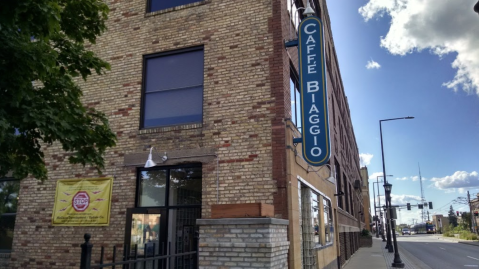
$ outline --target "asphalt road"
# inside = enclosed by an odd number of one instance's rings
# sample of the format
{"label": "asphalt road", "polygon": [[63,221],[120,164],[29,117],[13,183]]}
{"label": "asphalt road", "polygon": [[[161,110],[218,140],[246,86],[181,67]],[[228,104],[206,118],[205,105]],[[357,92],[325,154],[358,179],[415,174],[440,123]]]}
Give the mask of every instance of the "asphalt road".
{"label": "asphalt road", "polygon": [[413,234],[413,235],[398,236],[398,240],[399,248],[410,261],[412,259],[419,269],[446,269],[469,268],[479,268],[479,247],[458,243],[445,241],[437,239],[440,235]]}

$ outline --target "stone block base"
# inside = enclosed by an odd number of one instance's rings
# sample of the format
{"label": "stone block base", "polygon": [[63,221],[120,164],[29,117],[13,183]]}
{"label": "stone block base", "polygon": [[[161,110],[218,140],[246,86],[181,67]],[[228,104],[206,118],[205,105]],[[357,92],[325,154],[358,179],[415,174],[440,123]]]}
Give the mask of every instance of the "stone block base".
{"label": "stone block base", "polygon": [[230,218],[226,219],[199,219],[196,224],[200,226],[199,253],[199,269],[254,268],[288,268],[288,258],[289,242],[287,239],[288,220],[269,218],[243,218],[237,219]]}

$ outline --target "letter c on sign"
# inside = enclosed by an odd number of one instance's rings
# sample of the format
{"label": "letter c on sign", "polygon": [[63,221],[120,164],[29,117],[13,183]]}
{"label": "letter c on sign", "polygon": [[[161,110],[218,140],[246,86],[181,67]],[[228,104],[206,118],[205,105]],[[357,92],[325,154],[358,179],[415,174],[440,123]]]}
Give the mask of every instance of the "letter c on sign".
{"label": "letter c on sign", "polygon": [[308,27],[313,26],[316,24],[311,24],[313,23],[306,25],[304,28],[305,33],[308,34],[312,34],[316,32],[316,29],[315,29],[312,31],[308,31]]}

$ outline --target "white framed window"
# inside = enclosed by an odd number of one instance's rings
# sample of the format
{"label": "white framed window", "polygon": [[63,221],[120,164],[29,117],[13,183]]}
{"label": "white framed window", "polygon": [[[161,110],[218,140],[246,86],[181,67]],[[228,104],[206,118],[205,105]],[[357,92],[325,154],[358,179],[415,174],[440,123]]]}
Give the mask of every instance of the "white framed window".
{"label": "white framed window", "polygon": [[294,26],[294,27],[297,32],[300,23],[301,21],[299,12],[302,12],[299,10],[298,12],[298,7],[296,1],[294,0],[287,0],[287,8],[290,15],[291,21]]}
{"label": "white framed window", "polygon": [[323,216],[324,224],[325,236],[325,240],[326,244],[330,243],[332,242],[334,233],[333,232],[333,228],[331,203],[330,200],[323,198]]}

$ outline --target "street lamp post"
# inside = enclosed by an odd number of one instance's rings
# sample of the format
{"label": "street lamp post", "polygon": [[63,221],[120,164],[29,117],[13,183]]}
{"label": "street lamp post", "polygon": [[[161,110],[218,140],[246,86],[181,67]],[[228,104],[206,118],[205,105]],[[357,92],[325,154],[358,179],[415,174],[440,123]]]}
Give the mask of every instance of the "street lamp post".
{"label": "street lamp post", "polygon": [[[382,176],[377,176],[377,182],[373,182],[373,188],[374,206],[374,213],[376,217],[376,238],[379,238],[379,230],[378,223],[377,208],[379,208],[381,214],[381,203],[379,189],[379,182],[378,178],[384,176],[380,175]],[[376,207],[375,195],[375,191],[374,184],[378,184],[378,201],[379,205],[380,206]],[[381,234],[384,243],[385,240],[384,232],[383,228]],[[389,176],[394,176],[392,175],[386,175]]]}
{"label": "street lamp post", "polygon": [[[386,175],[384,156],[383,142],[382,133],[382,122],[385,121],[399,120],[406,119],[414,119],[414,117],[407,116],[409,117],[394,118],[381,120],[379,121],[380,127],[381,150],[382,155],[383,175]],[[395,242],[396,247],[395,256],[393,264],[393,267],[401,267],[401,263],[403,268],[405,266],[404,265],[401,260],[397,249],[397,244],[396,239],[395,232],[393,229],[393,238]],[[391,235],[389,230],[389,226],[388,225],[386,226],[387,230],[387,244],[388,250],[389,252],[393,252],[393,247],[391,243]],[[391,199],[390,194],[386,193],[386,208],[389,210],[391,207]],[[387,177],[384,177],[385,187],[387,183]]]}
{"label": "street lamp post", "polygon": [[[374,205],[374,210],[375,220],[376,234],[376,238],[379,238],[379,232],[378,221],[377,210],[375,198],[375,190],[374,186],[375,182],[373,182],[373,189]],[[378,194],[379,208],[380,206],[379,189],[379,185],[378,187]],[[383,238],[384,240],[384,237]]]}
{"label": "street lamp post", "polygon": [[[391,267],[404,268],[404,265],[405,266],[400,257],[396,238],[395,227],[395,221],[392,217],[391,211],[393,207],[389,206],[388,211],[388,218],[390,218],[392,233],[394,245],[394,260]],[[392,184],[388,183],[384,183],[384,187],[387,195],[390,195],[392,187]]]}

